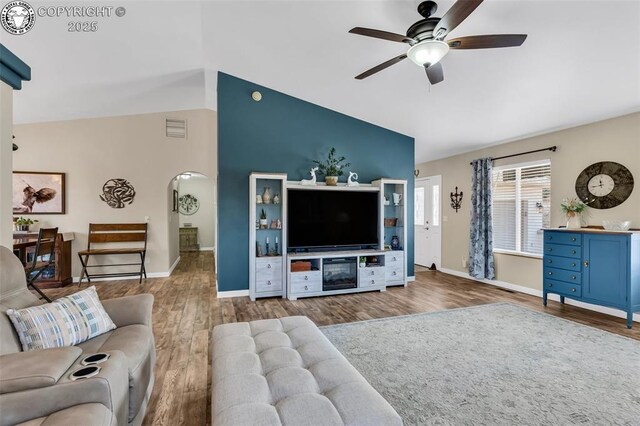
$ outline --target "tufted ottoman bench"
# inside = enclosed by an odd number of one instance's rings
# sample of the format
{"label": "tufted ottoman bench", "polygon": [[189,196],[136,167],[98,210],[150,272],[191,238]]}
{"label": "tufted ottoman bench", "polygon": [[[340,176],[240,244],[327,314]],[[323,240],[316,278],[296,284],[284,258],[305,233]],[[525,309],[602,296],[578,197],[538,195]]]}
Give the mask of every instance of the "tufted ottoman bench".
{"label": "tufted ottoman bench", "polygon": [[219,325],[214,328],[212,336],[212,421],[214,426],[278,425],[402,425],[402,420],[394,410],[342,355],[308,317],[299,316],[277,319]]}

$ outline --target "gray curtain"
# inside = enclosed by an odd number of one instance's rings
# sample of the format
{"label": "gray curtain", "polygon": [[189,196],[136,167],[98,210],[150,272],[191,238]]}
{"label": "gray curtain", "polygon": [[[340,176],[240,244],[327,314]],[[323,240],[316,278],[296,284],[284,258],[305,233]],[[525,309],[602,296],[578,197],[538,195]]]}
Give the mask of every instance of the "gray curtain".
{"label": "gray curtain", "polygon": [[492,219],[491,213],[492,193],[492,162],[491,158],[483,158],[472,161],[473,169],[472,185],[471,208],[471,218],[469,252],[469,274],[473,277],[480,279],[495,279],[495,273],[493,250]]}

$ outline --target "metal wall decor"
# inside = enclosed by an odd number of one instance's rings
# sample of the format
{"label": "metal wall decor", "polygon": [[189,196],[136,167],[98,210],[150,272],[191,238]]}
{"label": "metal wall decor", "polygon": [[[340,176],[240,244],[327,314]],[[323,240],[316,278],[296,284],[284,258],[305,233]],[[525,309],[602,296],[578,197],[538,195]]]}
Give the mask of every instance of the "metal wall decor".
{"label": "metal wall decor", "polygon": [[461,204],[463,196],[463,192],[462,191],[458,193],[458,188],[456,185],[455,189],[455,193],[451,191],[450,196],[451,201],[450,205],[454,210],[455,208],[456,214],[461,207]]}
{"label": "metal wall decor", "polygon": [[190,194],[186,194],[179,197],[179,212],[184,215],[192,215],[198,211],[200,204],[199,200],[194,196]]}
{"label": "metal wall decor", "polygon": [[113,178],[106,181],[102,187],[103,193],[98,197],[112,208],[124,208],[127,204],[129,205],[133,203],[136,194],[135,189],[131,183],[125,179],[121,178]]}
{"label": "metal wall decor", "polygon": [[415,169],[414,172],[414,176],[417,178],[418,177],[420,172],[419,169]]}

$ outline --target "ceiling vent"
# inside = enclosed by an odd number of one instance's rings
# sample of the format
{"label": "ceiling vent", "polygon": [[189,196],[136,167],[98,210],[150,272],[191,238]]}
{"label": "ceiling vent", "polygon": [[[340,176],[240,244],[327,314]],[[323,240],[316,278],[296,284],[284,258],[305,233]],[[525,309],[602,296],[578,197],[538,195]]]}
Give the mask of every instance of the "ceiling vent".
{"label": "ceiling vent", "polygon": [[187,139],[187,124],[186,120],[182,119],[172,119],[166,118],[166,137],[178,138]]}

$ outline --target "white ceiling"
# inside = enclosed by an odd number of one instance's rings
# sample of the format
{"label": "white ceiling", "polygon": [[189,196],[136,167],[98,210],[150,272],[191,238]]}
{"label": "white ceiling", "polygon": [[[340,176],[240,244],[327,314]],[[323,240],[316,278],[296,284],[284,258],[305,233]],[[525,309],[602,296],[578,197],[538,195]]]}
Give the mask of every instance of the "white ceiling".
{"label": "white ceiling", "polygon": [[[67,18],[37,18],[34,28],[24,36],[0,35],[1,42],[33,67],[33,77],[15,97],[15,123],[21,123],[209,107],[215,109],[216,71],[225,72],[416,138],[416,162],[422,162],[490,145],[640,110],[640,0],[602,1],[521,1],[487,0],[449,37],[493,33],[527,33],[529,37],[521,48],[450,52],[443,60],[446,81],[430,88],[423,70],[407,60],[365,80],[354,80],[355,75],[407,50],[405,45],[346,33],[355,25],[402,33],[420,17],[415,9],[419,1],[238,1],[118,2],[127,8],[126,16],[100,19],[97,33],[67,33]],[[435,16],[441,16],[454,2],[442,0]],[[33,7],[52,4],[32,1]]]}

